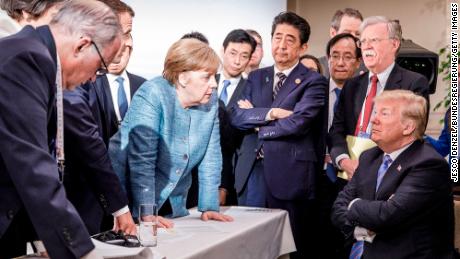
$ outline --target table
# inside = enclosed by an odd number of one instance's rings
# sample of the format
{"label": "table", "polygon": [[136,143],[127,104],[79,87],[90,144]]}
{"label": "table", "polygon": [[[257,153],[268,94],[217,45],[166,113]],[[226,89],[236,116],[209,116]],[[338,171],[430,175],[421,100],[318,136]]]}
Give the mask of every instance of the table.
{"label": "table", "polygon": [[[185,217],[173,219],[174,223],[174,228],[170,231],[163,229],[159,229],[158,234],[158,246],[152,249],[155,259],[159,258],[174,259],[191,259],[204,258],[233,259],[238,258],[245,259],[254,258],[275,259],[281,256],[289,253],[295,251],[295,246],[287,212],[282,210],[246,207],[222,207],[220,211],[235,218],[233,222],[201,221],[200,218],[201,213],[194,209],[190,210],[190,215]],[[127,248],[116,248],[119,249],[129,249]]]}

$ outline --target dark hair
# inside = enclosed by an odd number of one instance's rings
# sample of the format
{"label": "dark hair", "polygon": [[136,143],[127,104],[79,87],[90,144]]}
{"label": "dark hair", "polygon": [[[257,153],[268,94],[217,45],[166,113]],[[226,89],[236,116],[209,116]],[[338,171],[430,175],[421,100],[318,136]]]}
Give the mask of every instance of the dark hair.
{"label": "dark hair", "polygon": [[38,18],[51,7],[56,4],[67,1],[68,0],[0,0],[0,8],[6,11],[7,14],[12,18],[16,20],[20,20],[23,16],[22,11],[26,12],[33,16],[34,18]]}
{"label": "dark hair", "polygon": [[363,17],[359,10],[350,8],[346,8],[342,10],[337,10],[333,17],[331,21],[331,27],[335,29],[337,31],[339,30],[343,16],[347,16],[356,18],[362,21],[363,21]]}
{"label": "dark hair", "polygon": [[361,58],[361,50],[362,49],[358,48],[357,43],[358,39],[351,34],[349,33],[340,33],[331,38],[327,44],[326,50],[326,54],[329,59],[330,55],[330,51],[333,46],[339,41],[342,39],[346,39],[347,38],[351,39],[354,43],[355,47],[355,54],[356,58]]}
{"label": "dark hair", "polygon": [[251,55],[255,50],[257,43],[255,40],[249,33],[242,29],[237,29],[233,30],[229,33],[227,35],[223,42],[224,52],[230,42],[235,43],[246,43],[250,45],[251,47]]}
{"label": "dark hair", "polygon": [[123,2],[119,0],[98,0],[104,3],[108,6],[117,14],[123,13],[125,12],[130,13],[128,14],[132,17],[136,16],[134,11],[130,6]]}
{"label": "dark hair", "polygon": [[288,12],[282,12],[274,18],[272,25],[271,37],[272,35],[272,38],[276,29],[277,25],[282,24],[288,24],[294,27],[299,30],[299,33],[301,44],[307,43],[309,39],[311,31],[310,30],[310,26],[308,22],[303,18],[295,13],[287,11]]}
{"label": "dark hair", "polygon": [[192,32],[184,34],[181,38],[182,39],[196,39],[200,41],[209,45],[209,42],[207,38],[201,33],[197,31],[192,31]]}
{"label": "dark hair", "polygon": [[309,59],[313,61],[316,65],[318,69],[318,73],[321,74],[323,74],[322,67],[319,61],[315,56],[307,54],[303,54],[305,55],[300,56],[299,61],[300,62],[304,59]]}

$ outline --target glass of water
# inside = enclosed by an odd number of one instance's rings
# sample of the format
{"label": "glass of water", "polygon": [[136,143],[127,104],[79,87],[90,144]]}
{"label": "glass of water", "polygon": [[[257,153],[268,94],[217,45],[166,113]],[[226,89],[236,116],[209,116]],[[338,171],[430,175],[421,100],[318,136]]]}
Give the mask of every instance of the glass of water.
{"label": "glass of water", "polygon": [[158,215],[157,204],[141,204],[139,208],[139,229],[138,233],[140,242],[142,246],[149,247],[153,247],[157,246],[157,237]]}

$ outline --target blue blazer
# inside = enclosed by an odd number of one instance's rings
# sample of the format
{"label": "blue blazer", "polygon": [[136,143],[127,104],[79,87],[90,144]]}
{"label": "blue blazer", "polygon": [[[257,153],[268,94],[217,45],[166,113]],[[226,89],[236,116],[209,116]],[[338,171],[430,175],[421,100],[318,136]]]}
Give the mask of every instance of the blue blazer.
{"label": "blue blazer", "polygon": [[182,108],[178,100],[175,87],[162,77],[158,77],[144,83],[136,93],[122,123],[120,130],[110,141],[109,152],[114,169],[120,178],[123,185],[132,198],[131,205],[134,217],[138,216],[138,208],[140,204],[155,203],[161,207],[168,198],[173,212],[172,217],[189,215],[186,206],[186,197],[191,184],[191,169],[198,165],[199,192],[198,209],[202,211],[219,211],[218,189],[221,179],[222,160],[220,144],[217,95],[215,91],[208,104],[193,107],[186,109]]}
{"label": "blue blazer", "polygon": [[[36,28],[27,26],[18,33],[0,40],[0,108],[1,112],[0,121],[0,237],[4,234],[20,210],[25,210],[28,214],[39,239],[43,241],[51,258],[80,258],[94,248],[87,231],[75,208],[67,199],[64,187],[60,182],[55,158],[51,156],[48,141],[55,137],[55,131],[48,135],[48,129],[55,128],[56,120],[53,114],[55,108],[56,48],[52,34],[47,26]],[[26,232],[17,234],[27,236]]]}
{"label": "blue blazer", "polygon": [[[274,67],[268,67],[254,71],[249,75],[242,99],[248,99],[255,107],[251,109],[240,109],[237,104],[231,108],[231,122],[235,127],[249,132],[244,138],[238,154],[238,159],[235,170],[235,187],[238,193],[242,191],[246,183],[257,153],[263,143],[264,155],[264,172],[268,190],[278,199],[290,200],[302,197],[313,197],[314,191],[315,176],[321,167],[324,155],[324,142],[325,134],[324,129],[326,106],[327,80],[319,74],[308,69],[299,63],[289,75],[276,98],[272,100],[273,89]],[[273,121],[266,121],[265,118],[270,109],[275,107],[292,110],[293,114],[287,118]],[[253,129],[259,128],[258,132]]]}

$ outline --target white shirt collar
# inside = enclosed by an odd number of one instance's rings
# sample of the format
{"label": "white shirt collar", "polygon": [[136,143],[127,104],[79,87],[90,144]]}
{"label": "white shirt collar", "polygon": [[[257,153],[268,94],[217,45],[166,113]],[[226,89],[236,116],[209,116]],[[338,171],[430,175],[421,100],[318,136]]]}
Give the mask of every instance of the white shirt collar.
{"label": "white shirt collar", "polygon": [[[395,62],[394,62],[388,66],[385,70],[380,73],[377,74],[378,81],[383,88],[386,86],[386,83],[389,77],[389,76],[395,65]],[[371,82],[371,78],[374,74],[370,71],[369,72],[369,82]]]}
{"label": "white shirt collar", "polygon": [[388,154],[389,153],[385,153],[385,155],[389,155],[393,162],[394,161],[395,161],[399,155],[412,145],[415,141],[414,141],[410,143],[397,150],[394,151]]}
{"label": "white shirt collar", "polygon": [[289,75],[292,71],[298,64],[300,62],[296,62],[293,66],[287,69],[281,71],[275,66],[277,65],[274,65],[274,69],[275,75],[275,77],[277,73],[280,72],[284,73],[287,76],[285,77],[289,77]]}

